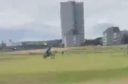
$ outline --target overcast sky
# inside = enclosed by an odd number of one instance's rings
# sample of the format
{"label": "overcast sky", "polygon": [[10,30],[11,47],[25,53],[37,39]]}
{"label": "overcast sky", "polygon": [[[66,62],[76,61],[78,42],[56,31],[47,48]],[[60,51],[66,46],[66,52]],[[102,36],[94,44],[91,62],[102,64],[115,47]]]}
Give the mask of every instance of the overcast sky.
{"label": "overcast sky", "polygon": [[[61,37],[61,33],[60,14],[60,1],[68,1],[66,0],[0,0],[0,41],[7,41],[8,39],[12,39],[13,41],[17,41],[36,40],[43,40],[56,39],[60,39]],[[94,38],[102,35],[102,33],[105,29],[106,27],[111,26],[119,26],[121,30],[126,29],[128,29],[128,0],[75,0],[78,1],[82,1],[84,2],[85,30],[85,38]]]}

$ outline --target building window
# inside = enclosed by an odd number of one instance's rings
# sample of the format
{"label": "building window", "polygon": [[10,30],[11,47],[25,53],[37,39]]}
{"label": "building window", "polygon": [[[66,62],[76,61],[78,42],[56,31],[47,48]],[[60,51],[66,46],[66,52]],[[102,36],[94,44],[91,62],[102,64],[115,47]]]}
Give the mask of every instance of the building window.
{"label": "building window", "polygon": [[66,46],[67,45],[67,41],[65,36],[63,39],[63,44]]}
{"label": "building window", "polygon": [[73,37],[73,43],[76,44],[77,42],[76,43],[77,40],[75,34]]}
{"label": "building window", "polygon": [[113,35],[113,39],[117,39],[118,36],[116,35],[119,35],[115,32]]}
{"label": "building window", "polygon": [[103,40],[103,41],[106,45],[107,41],[107,33],[104,33]]}
{"label": "building window", "polygon": [[118,33],[116,31],[113,35],[113,41],[116,42],[118,41]]}

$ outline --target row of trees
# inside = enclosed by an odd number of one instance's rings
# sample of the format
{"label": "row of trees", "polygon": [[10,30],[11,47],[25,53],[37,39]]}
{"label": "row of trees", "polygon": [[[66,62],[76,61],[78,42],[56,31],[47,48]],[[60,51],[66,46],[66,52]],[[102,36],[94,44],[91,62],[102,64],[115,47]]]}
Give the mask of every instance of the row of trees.
{"label": "row of trees", "polygon": [[124,34],[121,40],[122,44],[128,44],[128,34]]}
{"label": "row of trees", "polygon": [[[85,43],[83,44],[86,45],[102,45],[102,37],[99,37],[95,39],[86,39]],[[128,34],[124,34],[121,39],[121,44],[128,44]]]}
{"label": "row of trees", "polygon": [[102,37],[99,37],[95,39],[86,39],[86,40],[84,44],[85,45],[102,45]]}
{"label": "row of trees", "polygon": [[0,49],[6,48],[6,43],[3,42],[3,40],[0,44]]}

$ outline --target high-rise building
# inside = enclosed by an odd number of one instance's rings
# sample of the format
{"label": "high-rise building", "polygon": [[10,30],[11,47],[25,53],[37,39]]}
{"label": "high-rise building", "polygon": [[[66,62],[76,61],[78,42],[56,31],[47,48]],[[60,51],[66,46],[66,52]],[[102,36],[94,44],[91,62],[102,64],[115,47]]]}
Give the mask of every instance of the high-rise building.
{"label": "high-rise building", "polygon": [[83,2],[68,1],[66,2],[61,2],[61,19],[62,35],[62,41],[65,47],[74,47],[79,46],[84,43],[84,11]]}

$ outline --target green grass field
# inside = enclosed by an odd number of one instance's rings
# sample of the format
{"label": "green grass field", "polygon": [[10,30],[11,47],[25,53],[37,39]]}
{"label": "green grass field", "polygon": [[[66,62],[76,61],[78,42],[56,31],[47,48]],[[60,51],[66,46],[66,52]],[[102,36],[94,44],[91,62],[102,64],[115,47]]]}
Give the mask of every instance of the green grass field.
{"label": "green grass field", "polygon": [[106,48],[100,47],[89,47],[85,48],[78,48],[70,49],[69,51],[65,51],[65,53],[63,56],[61,53],[57,53],[55,59],[43,59],[41,54],[33,55],[26,54],[22,55],[17,55],[1,54],[0,57],[0,84],[128,84],[128,81],[126,81],[128,78],[128,59],[127,50],[126,48],[114,47],[104,47]]}

